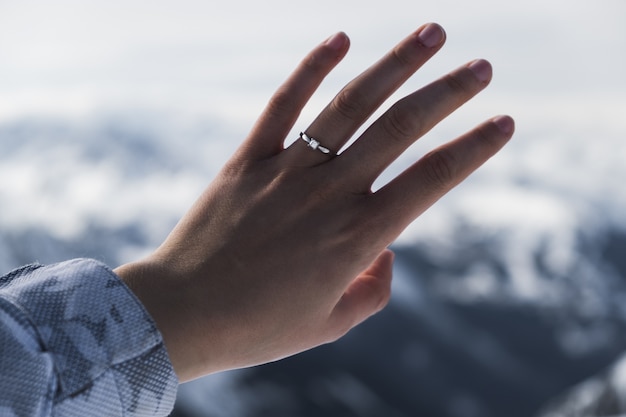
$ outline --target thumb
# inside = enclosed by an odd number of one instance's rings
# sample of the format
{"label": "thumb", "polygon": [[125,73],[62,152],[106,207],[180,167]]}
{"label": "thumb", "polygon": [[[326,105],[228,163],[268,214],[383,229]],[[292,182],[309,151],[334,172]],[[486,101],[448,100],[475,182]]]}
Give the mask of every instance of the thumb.
{"label": "thumb", "polygon": [[355,278],[348,287],[333,310],[330,318],[331,330],[336,338],[343,336],[352,328],[362,322],[369,317],[383,309],[387,304],[390,298],[393,260],[395,255],[391,250],[386,249],[377,257],[369,267]]}

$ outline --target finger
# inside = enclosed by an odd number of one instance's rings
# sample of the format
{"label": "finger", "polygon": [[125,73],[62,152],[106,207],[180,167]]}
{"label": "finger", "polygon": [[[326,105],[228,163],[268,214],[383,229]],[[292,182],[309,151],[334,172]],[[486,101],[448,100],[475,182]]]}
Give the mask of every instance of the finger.
{"label": "finger", "polygon": [[[401,42],[391,51],[375,64],[343,88],[305,131],[307,135],[320,141],[323,145],[336,153],[375,110],[443,45],[445,38],[445,33],[439,25],[431,23],[423,26]],[[319,152],[312,152],[298,140],[294,145],[295,158],[305,158],[313,163],[327,160],[327,156]]]}
{"label": "finger", "polygon": [[387,249],[381,253],[371,265],[351,283],[332,312],[331,319],[331,326],[333,339],[339,338],[352,328],[380,310],[388,303],[391,291],[392,267],[395,253]]}
{"label": "finger", "polygon": [[392,217],[398,221],[392,222],[380,222],[389,234],[386,238],[392,240],[414,220],[446,193],[463,180],[502,148],[512,136],[515,128],[513,119],[508,116],[498,116],[486,122],[462,136],[438,148],[426,155],[392,181],[373,194],[370,210],[385,219]]}
{"label": "finger", "polygon": [[342,173],[343,178],[356,181],[359,187],[368,190],[380,173],[416,140],[427,132],[439,122],[486,87],[491,80],[492,72],[491,66],[486,60],[476,60],[448,74],[396,103],[366,130],[354,144],[342,154],[339,166],[348,171]]}
{"label": "finger", "polygon": [[347,52],[349,47],[349,39],[345,34],[340,32],[332,36],[309,53],[287,80],[278,89],[272,97],[248,137],[244,142],[241,148],[245,155],[255,159],[262,159],[270,157],[283,150],[283,142],[299,115],[304,106],[325,77],[341,60]]}

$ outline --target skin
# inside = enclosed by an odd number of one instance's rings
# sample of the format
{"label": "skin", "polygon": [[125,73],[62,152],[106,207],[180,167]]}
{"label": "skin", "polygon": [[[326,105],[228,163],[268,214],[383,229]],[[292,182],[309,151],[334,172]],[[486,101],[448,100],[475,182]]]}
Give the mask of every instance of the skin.
{"label": "skin", "polygon": [[[395,103],[340,155],[325,155],[299,139],[285,149],[284,142],[305,104],[325,77],[347,53],[350,40],[340,32],[313,49],[271,99],[247,138],[155,253],[142,260],[118,267],[115,272],[130,286],[154,318],[164,338],[174,369],[182,382],[215,372],[273,361],[336,340],[387,304],[390,295],[393,255],[387,248],[413,220],[502,148],[513,134],[514,124],[509,116],[497,116],[430,152],[374,193],[370,188],[380,173],[417,139],[488,85],[492,74],[489,62],[481,60],[470,62]],[[389,53],[346,86],[304,131],[332,150],[341,149],[381,103],[441,48],[446,38],[442,27],[428,23],[404,39]]]}

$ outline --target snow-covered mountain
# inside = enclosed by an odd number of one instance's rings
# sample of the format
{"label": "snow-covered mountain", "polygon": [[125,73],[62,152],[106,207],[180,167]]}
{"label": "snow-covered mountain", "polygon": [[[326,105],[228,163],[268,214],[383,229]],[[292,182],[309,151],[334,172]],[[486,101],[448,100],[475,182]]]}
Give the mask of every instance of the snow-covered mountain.
{"label": "snow-covered mountain", "polygon": [[[567,389],[606,370],[626,349],[626,229],[619,220],[620,200],[570,192],[554,176],[541,181],[536,176],[500,173],[496,182],[491,175],[502,168],[502,161],[490,165],[434,208],[393,246],[397,254],[392,301],[387,309],[336,343],[270,365],[208,377],[182,386],[175,416],[399,416],[430,415],[457,417],[490,416],[528,416],[565,393]],[[198,155],[218,155],[229,151],[209,138],[228,138],[235,135],[212,121],[178,124],[162,118],[157,125],[138,118],[110,118],[80,122],[25,119],[0,126],[0,261],[3,270],[31,261],[52,262],[79,256],[96,257],[113,266],[142,254],[157,245],[215,172],[217,161],[208,167]],[[489,213],[493,208],[475,206],[478,195],[498,204],[506,213]],[[517,165],[532,154],[532,143],[515,148]],[[589,221],[589,206],[603,211],[603,217]],[[188,150],[203,142],[201,153]],[[620,165],[605,168],[619,171]]]}
{"label": "snow-covered mountain", "polygon": [[[384,312],[359,327],[339,342],[274,364],[198,381],[182,387],[180,408],[190,416],[408,416],[425,415],[459,417],[512,416],[531,416],[563,394],[570,388],[605,370],[620,356],[626,344],[626,324],[621,313],[625,283],[601,283],[611,287],[614,292],[604,292],[601,301],[607,305],[607,311],[598,317],[580,309],[580,293],[595,290],[580,286],[575,277],[557,285],[571,299],[570,303],[550,305],[512,298],[497,291],[468,299],[463,296],[461,289],[452,290],[460,281],[494,275],[502,287],[507,287],[509,268],[493,245],[480,238],[470,240],[459,245],[444,262],[422,246],[397,247],[398,258],[392,302]],[[626,235],[622,235],[598,250],[606,254],[597,265],[596,281],[603,281],[602,271],[608,266],[623,267],[623,247]],[[559,278],[541,274],[543,267],[537,260],[537,279],[551,281]],[[583,414],[583,407],[575,408],[581,414],[555,414],[559,416],[598,416],[606,414]],[[624,403],[623,388],[615,395]],[[463,236],[477,236],[469,230],[464,230]]]}

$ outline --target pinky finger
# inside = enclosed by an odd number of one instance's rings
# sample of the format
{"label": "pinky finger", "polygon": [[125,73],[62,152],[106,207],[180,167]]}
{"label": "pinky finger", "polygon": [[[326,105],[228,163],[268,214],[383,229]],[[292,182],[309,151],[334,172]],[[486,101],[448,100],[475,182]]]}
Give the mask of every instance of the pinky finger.
{"label": "pinky finger", "polygon": [[449,191],[461,182],[501,149],[513,135],[514,129],[514,120],[508,116],[498,116],[482,124],[459,138],[443,145],[427,154],[405,171],[373,195],[374,210],[379,211],[384,216],[394,216],[400,219],[392,226],[398,230],[390,230],[392,240],[411,222]]}

